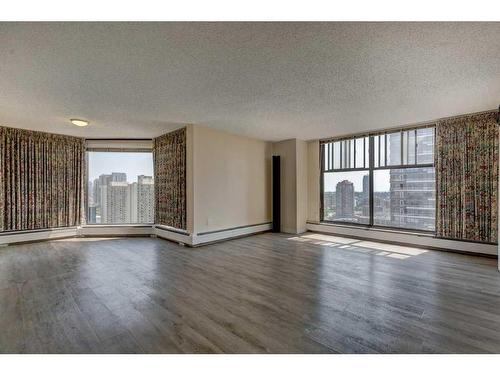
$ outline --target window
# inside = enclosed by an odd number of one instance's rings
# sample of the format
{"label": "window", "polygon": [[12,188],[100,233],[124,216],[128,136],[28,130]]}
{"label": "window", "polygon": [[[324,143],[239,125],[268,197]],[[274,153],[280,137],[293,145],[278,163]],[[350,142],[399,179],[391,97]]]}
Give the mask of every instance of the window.
{"label": "window", "polygon": [[374,204],[374,225],[411,229],[434,231],[435,227],[435,181],[434,168],[400,168],[396,169],[383,169],[374,171],[374,190],[373,194]]}
{"label": "window", "polygon": [[[321,144],[322,160],[322,221],[328,221],[390,227],[413,230],[435,231],[435,180],[434,157],[434,126],[416,129],[387,132],[368,136],[325,142]],[[328,150],[336,150],[336,146],[340,152],[329,153]],[[352,160],[351,153],[355,155]]]}
{"label": "window", "polygon": [[369,224],[370,220],[369,205],[370,196],[369,191],[369,137],[358,137],[324,144],[323,159],[323,220],[363,224]]}
{"label": "window", "polygon": [[323,195],[324,203],[324,220],[339,221],[365,224],[369,224],[369,176],[368,171],[353,171],[349,172],[342,172],[338,173],[332,172],[325,173],[324,178],[324,185],[325,187]]}
{"label": "window", "polygon": [[154,192],[153,169],[153,160],[151,152],[114,152],[88,151],[88,179],[87,224],[125,224],[154,223]]}

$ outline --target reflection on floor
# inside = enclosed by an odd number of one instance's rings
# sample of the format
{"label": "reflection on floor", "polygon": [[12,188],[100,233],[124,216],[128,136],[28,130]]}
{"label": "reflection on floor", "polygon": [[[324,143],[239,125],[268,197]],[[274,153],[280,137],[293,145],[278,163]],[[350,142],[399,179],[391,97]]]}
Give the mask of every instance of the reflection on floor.
{"label": "reflection on floor", "polygon": [[427,250],[412,247],[388,244],[377,242],[353,239],[331,235],[315,233],[310,233],[302,235],[287,238],[292,241],[310,243],[330,247],[335,247],[364,253],[373,254],[379,256],[384,256],[392,258],[404,260],[412,256],[417,256],[426,253]]}

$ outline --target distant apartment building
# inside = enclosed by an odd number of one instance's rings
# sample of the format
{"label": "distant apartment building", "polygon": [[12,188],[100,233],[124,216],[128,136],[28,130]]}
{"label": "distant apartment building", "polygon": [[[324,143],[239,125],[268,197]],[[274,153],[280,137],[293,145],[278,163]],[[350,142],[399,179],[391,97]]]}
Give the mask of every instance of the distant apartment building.
{"label": "distant apartment building", "polygon": [[88,188],[88,204],[89,206],[93,206],[95,205],[94,194],[93,195],[94,188],[93,181],[88,181],[87,190]]}
{"label": "distant apartment building", "polygon": [[102,223],[114,224],[123,223],[128,223],[130,215],[129,188],[127,181],[110,181],[106,186],[102,187],[101,193],[102,203],[101,209]]}
{"label": "distant apartment building", "polygon": [[133,182],[128,185],[128,197],[129,219],[129,223],[133,223],[142,222],[138,220],[138,184],[137,182]]}
{"label": "distant apartment building", "polygon": [[344,180],[336,184],[336,219],[349,219],[354,217],[354,184],[348,180]]}
{"label": "distant apartment building", "polygon": [[120,172],[113,172],[111,175],[111,181],[116,182],[127,182],[127,178],[126,173]]}
{"label": "distant apartment building", "polygon": [[335,197],[335,192],[329,191],[325,191],[323,194],[323,200],[324,204],[323,211],[323,219],[326,220],[331,220],[335,218],[335,210],[336,206]]}
{"label": "distant apartment building", "polygon": [[137,182],[128,183],[126,174],[121,172],[112,172],[114,173],[101,175],[93,181],[91,189],[89,183],[89,197],[92,197],[93,204],[89,204],[87,218],[87,222],[91,223],[114,224],[137,223],[150,223],[154,222],[154,182],[152,176],[147,176],[141,175],[137,177]]}
{"label": "distant apartment building", "polygon": [[89,205],[88,207],[87,222],[90,223],[96,223],[97,221],[97,208],[98,207]]}
{"label": "distant apartment building", "polygon": [[362,186],[363,184],[362,196],[361,200],[362,210],[362,215],[365,217],[369,218],[370,214],[370,208],[369,204],[370,196],[370,180],[369,175],[365,175],[364,177],[363,175],[363,181]]}
{"label": "distant apartment building", "polygon": [[147,176],[141,175],[138,176],[137,189],[137,200],[136,198],[137,206],[137,221],[141,223],[154,223],[154,182],[152,176]]}

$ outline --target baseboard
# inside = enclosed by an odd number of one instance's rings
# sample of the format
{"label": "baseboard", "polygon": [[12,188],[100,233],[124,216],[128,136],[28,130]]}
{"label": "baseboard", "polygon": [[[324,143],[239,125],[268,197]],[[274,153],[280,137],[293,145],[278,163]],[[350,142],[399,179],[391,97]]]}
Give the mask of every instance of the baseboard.
{"label": "baseboard", "polygon": [[78,235],[85,237],[103,237],[138,236],[142,236],[146,237],[150,236],[154,233],[153,229],[153,225],[132,225],[128,226],[124,225],[102,225],[104,226],[96,225],[90,225],[79,228]]}
{"label": "baseboard", "polygon": [[344,226],[339,226],[328,224],[307,223],[306,228],[310,231],[343,235],[358,238],[376,240],[401,244],[424,247],[431,249],[452,251],[457,252],[483,254],[491,256],[497,256],[498,252],[498,245],[457,241],[446,239],[436,238],[430,235],[388,231],[364,228],[356,228]]}
{"label": "baseboard", "polygon": [[272,223],[259,223],[261,224],[256,224],[238,227],[219,230],[215,231],[200,233],[192,236],[192,246],[200,246],[202,245],[220,241],[249,235],[253,234],[267,231],[272,229]]}
{"label": "baseboard", "polygon": [[79,236],[86,237],[109,237],[148,236],[155,235],[161,238],[195,247],[207,244],[267,231],[272,230],[272,223],[262,223],[195,234],[191,234],[186,231],[161,225],[147,226],[91,226],[68,228],[61,228],[39,231],[32,231],[5,233],[0,236],[0,244],[8,244],[28,242]]}
{"label": "baseboard", "polygon": [[40,230],[23,231],[13,232],[5,232],[0,235],[0,245],[18,244],[27,243],[72,237],[78,236],[78,227],[70,227],[68,228],[56,228]]}
{"label": "baseboard", "polygon": [[153,234],[161,238],[166,239],[171,241],[185,244],[192,247],[192,235],[186,231],[181,230],[161,225],[155,225],[153,229]]}

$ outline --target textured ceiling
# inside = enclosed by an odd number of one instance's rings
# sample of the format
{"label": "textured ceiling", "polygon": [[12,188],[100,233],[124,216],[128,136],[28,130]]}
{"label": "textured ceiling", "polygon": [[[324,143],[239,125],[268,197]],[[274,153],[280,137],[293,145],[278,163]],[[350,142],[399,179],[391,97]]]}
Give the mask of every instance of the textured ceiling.
{"label": "textured ceiling", "polygon": [[[187,123],[199,124],[239,134],[270,140],[293,138],[311,139],[414,123],[447,116],[496,108],[500,102],[500,23],[0,23],[0,125],[98,138],[145,138],[159,135]],[[89,119],[91,126],[78,129],[67,120],[74,117]]]}

